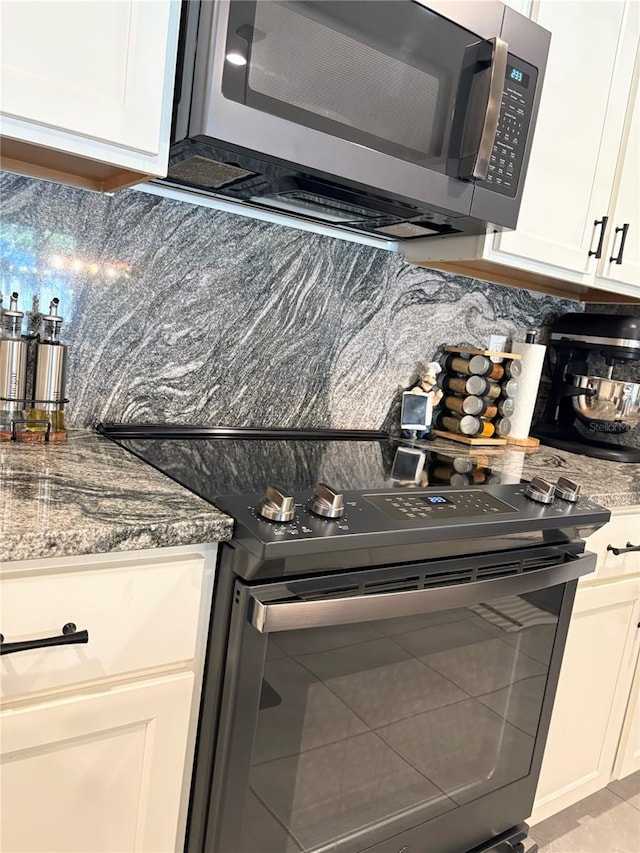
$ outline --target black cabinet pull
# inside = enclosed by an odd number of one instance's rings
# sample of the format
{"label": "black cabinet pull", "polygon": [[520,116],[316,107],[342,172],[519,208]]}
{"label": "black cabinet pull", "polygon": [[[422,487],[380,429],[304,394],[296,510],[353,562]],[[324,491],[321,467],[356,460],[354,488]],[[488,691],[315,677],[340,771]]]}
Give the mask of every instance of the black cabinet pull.
{"label": "black cabinet pull", "polygon": [[618,555],[630,552],[635,552],[640,551],[640,545],[634,545],[628,541],[625,548],[620,548],[609,545],[607,547],[607,551],[611,551],[614,555],[618,556]]}
{"label": "black cabinet pull", "polygon": [[614,233],[614,245],[615,243],[615,236],[620,232],[622,232],[620,247],[617,256],[611,256],[609,260],[612,263],[621,264],[622,262],[624,249],[629,227],[629,223],[624,223],[622,227],[616,227]]}
{"label": "black cabinet pull", "polygon": [[589,257],[593,256],[597,259],[601,259],[604,241],[608,220],[608,216],[603,216],[601,220],[594,220],[594,227],[601,226],[600,234],[597,249],[594,251],[590,250],[588,253]]}
{"label": "black cabinet pull", "polygon": [[9,654],[28,650],[60,645],[79,644],[88,643],[88,631],[84,630],[78,631],[74,623],[66,623],[62,629],[62,633],[56,636],[38,639],[6,643],[2,634],[0,634],[0,655]]}

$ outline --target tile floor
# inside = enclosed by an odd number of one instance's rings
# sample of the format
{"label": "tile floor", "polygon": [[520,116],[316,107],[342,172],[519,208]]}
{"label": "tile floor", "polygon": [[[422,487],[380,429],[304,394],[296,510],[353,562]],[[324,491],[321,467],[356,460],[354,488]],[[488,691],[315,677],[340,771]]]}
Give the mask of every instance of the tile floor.
{"label": "tile floor", "polygon": [[614,783],[546,820],[531,827],[530,835],[539,845],[539,853],[640,853],[640,771]]}

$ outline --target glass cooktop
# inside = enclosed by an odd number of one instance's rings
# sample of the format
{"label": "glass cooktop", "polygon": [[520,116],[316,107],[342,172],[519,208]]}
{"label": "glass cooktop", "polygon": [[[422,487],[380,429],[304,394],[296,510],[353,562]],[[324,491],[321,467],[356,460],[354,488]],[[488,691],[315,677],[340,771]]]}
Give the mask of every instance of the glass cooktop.
{"label": "glass cooktop", "polygon": [[215,503],[216,496],[252,494],[263,491],[267,484],[279,486],[289,493],[310,490],[319,482],[325,482],[336,490],[375,489],[390,488],[404,490],[428,486],[457,487],[513,482],[506,474],[489,468],[487,457],[474,458],[462,452],[444,452],[385,436],[381,433],[326,433],[316,438],[298,438],[293,430],[276,436],[243,437],[202,433],[194,437],[177,427],[174,434],[160,433],[157,428],[145,433],[145,428],[105,424],[97,428],[124,448],[209,502]]}

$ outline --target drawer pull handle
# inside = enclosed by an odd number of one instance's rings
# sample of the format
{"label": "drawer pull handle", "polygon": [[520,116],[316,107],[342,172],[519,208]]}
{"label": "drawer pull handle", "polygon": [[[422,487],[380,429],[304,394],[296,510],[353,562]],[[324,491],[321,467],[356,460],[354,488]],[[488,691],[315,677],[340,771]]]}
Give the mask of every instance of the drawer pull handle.
{"label": "drawer pull handle", "polygon": [[607,545],[607,551],[611,551],[614,555],[618,556],[618,555],[630,552],[640,551],[640,545],[634,545],[628,541],[625,548],[618,548],[611,545]]}
{"label": "drawer pull handle", "polygon": [[48,647],[52,646],[87,643],[89,638],[87,630],[78,631],[75,624],[70,622],[65,624],[62,629],[62,633],[56,636],[38,639],[6,643],[4,641],[4,636],[0,633],[0,655],[9,654],[28,650]]}

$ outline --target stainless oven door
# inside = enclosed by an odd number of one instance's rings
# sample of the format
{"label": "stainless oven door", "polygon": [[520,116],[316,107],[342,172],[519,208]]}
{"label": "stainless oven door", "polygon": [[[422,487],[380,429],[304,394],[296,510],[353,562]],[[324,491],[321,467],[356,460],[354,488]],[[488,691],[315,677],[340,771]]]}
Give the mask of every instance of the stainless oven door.
{"label": "stainless oven door", "polygon": [[572,555],[554,546],[531,550],[372,569],[344,574],[252,586],[237,581],[235,586],[206,848],[217,853],[359,853],[375,846],[376,853],[397,853],[409,839],[420,853],[462,853],[528,818],[531,809],[577,578],[595,567],[594,554]]}

